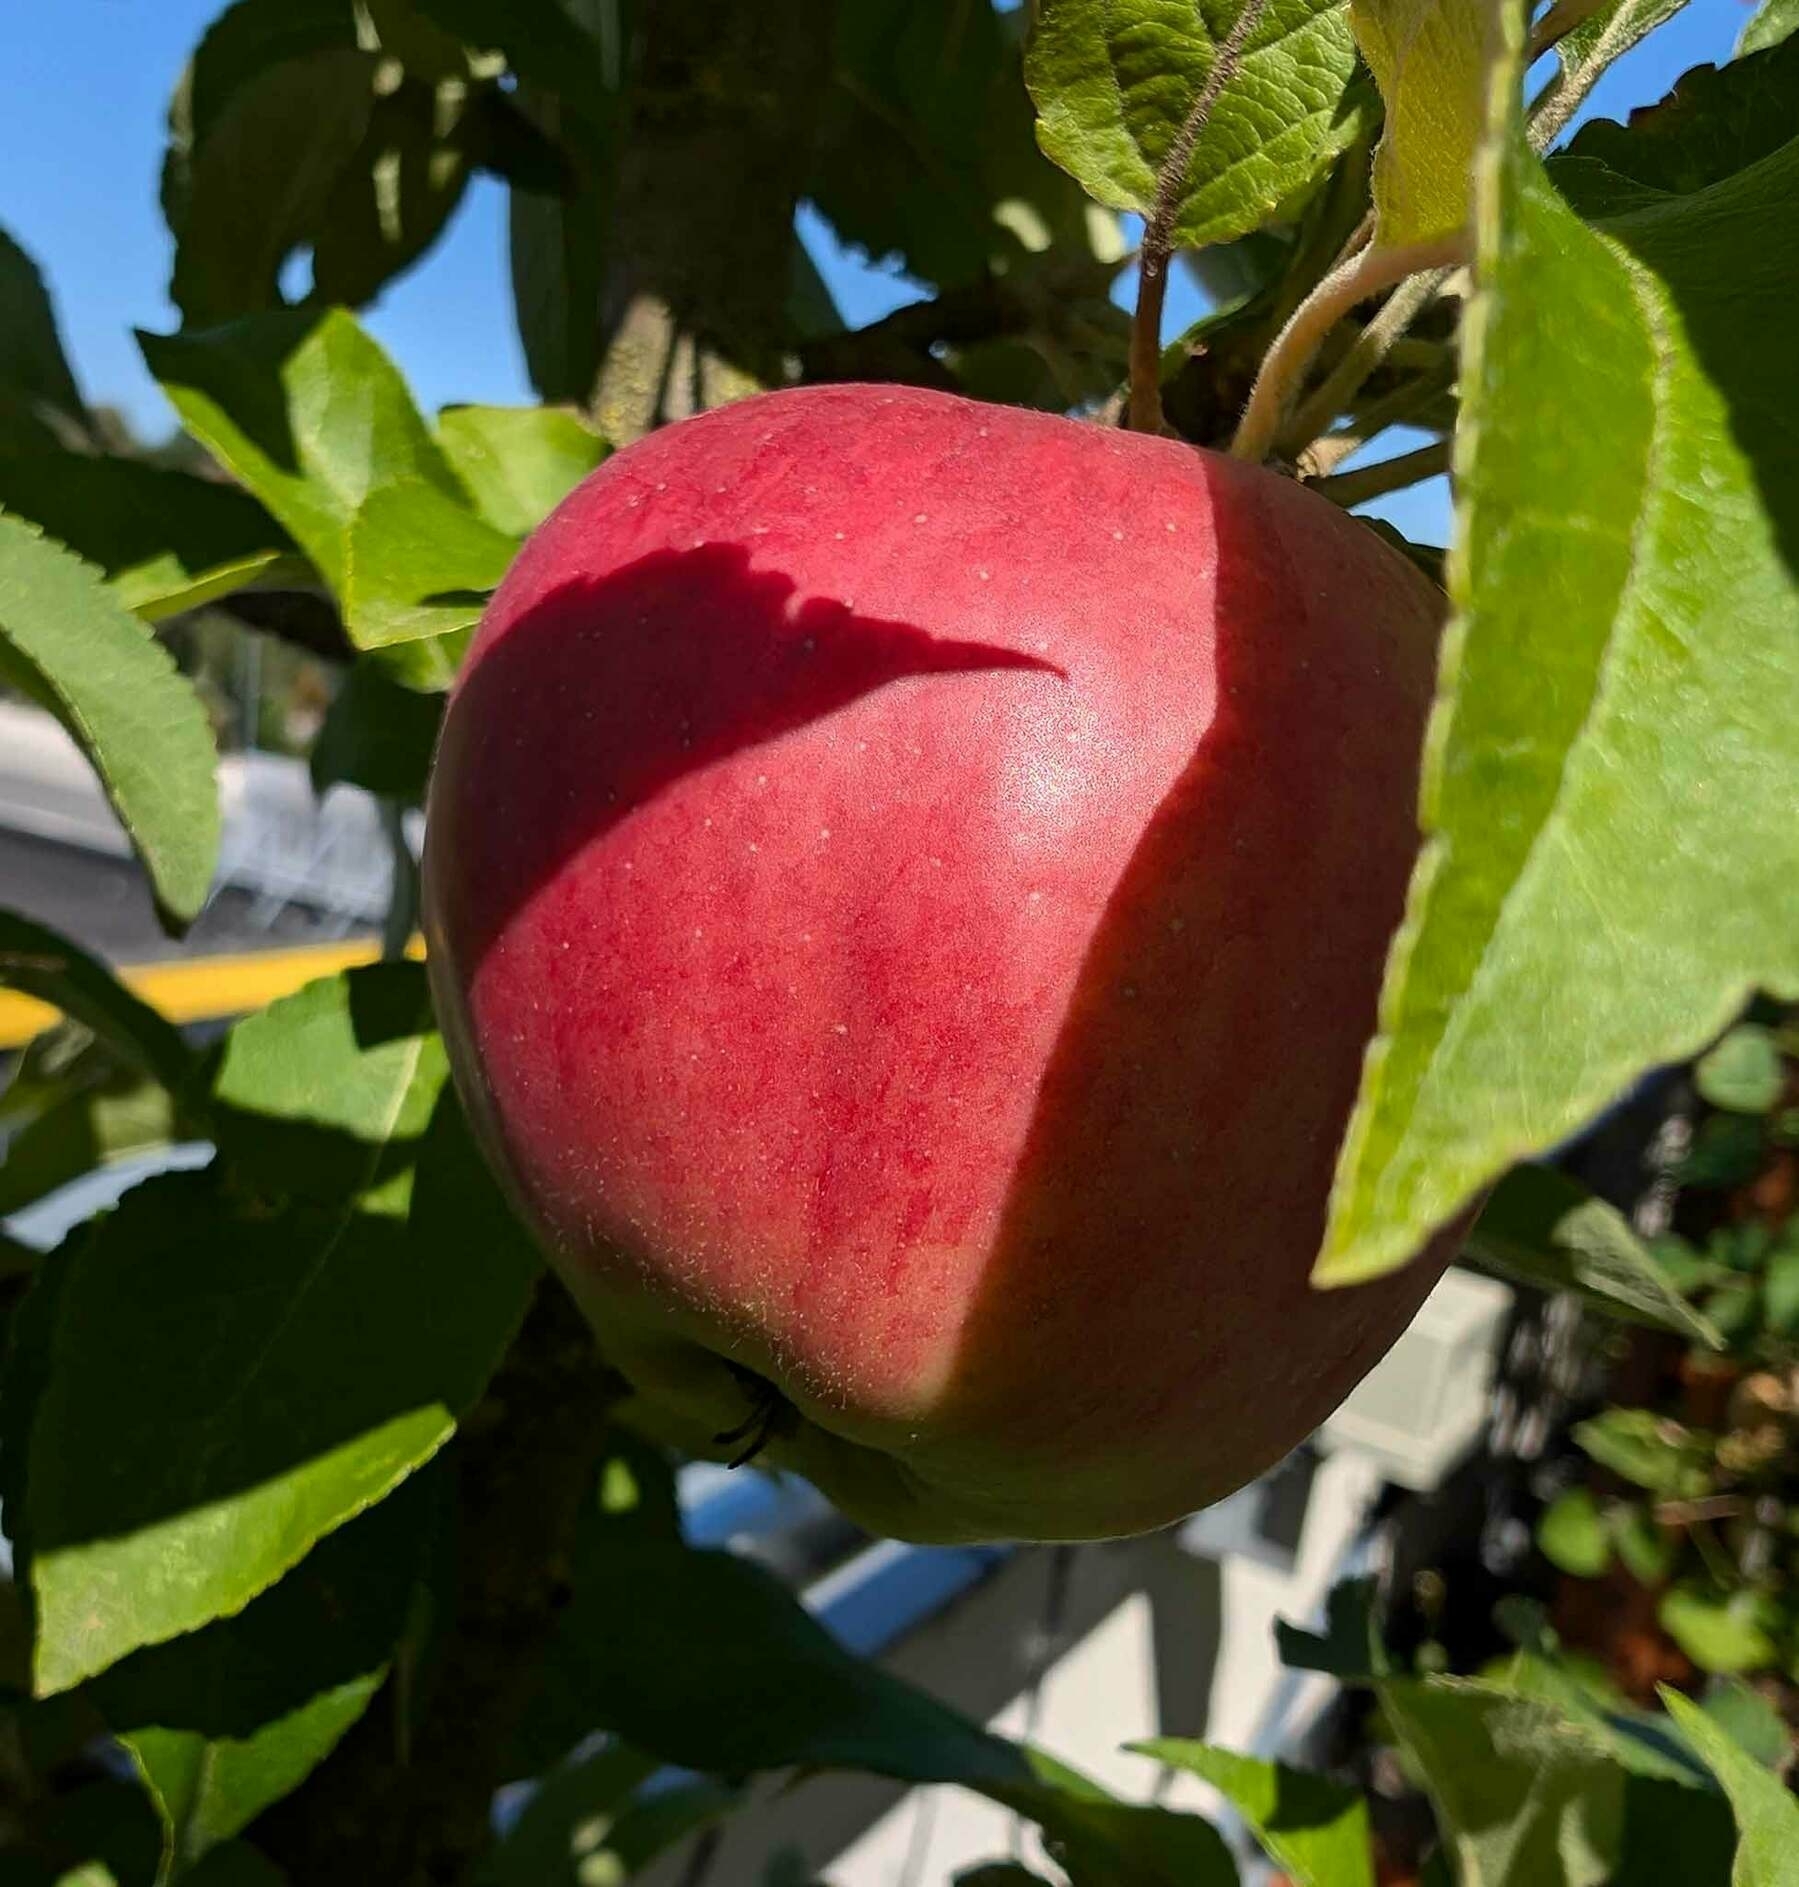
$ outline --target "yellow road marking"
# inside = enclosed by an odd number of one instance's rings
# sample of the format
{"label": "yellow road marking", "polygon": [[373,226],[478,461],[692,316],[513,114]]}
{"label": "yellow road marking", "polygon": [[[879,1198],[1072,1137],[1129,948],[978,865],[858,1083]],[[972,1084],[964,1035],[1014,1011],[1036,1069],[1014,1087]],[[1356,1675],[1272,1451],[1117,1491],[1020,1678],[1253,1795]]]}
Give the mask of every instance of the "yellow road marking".
{"label": "yellow road marking", "polygon": [[[375,961],[379,955],[379,944],[373,939],[174,960],[121,969],[120,980],[173,1023],[182,1024],[227,1018],[252,1012],[318,978]],[[56,1020],[58,1012],[50,1005],[12,990],[0,990],[0,1050],[17,1049]],[[408,948],[408,956],[423,958],[423,940],[415,935]]]}

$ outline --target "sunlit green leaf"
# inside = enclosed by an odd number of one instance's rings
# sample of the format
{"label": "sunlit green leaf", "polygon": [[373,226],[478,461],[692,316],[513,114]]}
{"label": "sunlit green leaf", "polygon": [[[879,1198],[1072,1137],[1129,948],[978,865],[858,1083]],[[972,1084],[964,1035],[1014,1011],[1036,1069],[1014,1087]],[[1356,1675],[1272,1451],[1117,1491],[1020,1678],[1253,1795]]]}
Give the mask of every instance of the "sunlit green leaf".
{"label": "sunlit green leaf", "polygon": [[1744,1114],[1760,1115],[1772,1109],[1785,1089],[1785,1069],[1774,1032],[1758,1025],[1746,1024],[1733,1029],[1696,1064],[1695,1080],[1701,1096],[1713,1106]]}
{"label": "sunlit green leaf", "polygon": [[1574,1426],[1573,1439],[1593,1459],[1635,1485],[1666,1497],[1690,1499],[1709,1491],[1713,1438],[1703,1431],[1691,1429],[1651,1409],[1611,1408]]}
{"label": "sunlit green leaf", "polygon": [[[1491,166],[1466,385],[1451,628],[1422,794],[1427,841],[1389,965],[1380,1028],[1341,1157],[1320,1279],[1340,1283],[1400,1264],[1485,1181],[1584,1124],[1647,1066],[1688,1056],[1719,1032],[1757,985],[1799,994],[1799,928],[1789,920],[1799,869],[1799,754],[1786,705],[1799,687],[1799,358],[1777,338],[1799,278],[1799,141],[1709,187],[1586,228],[1508,131],[1506,160]],[[1637,865],[1648,843],[1663,848],[1655,874]],[[1545,320],[1545,306],[1581,311],[1579,320]]]}
{"label": "sunlit green leaf", "polygon": [[1736,51],[1738,58],[1771,47],[1784,41],[1799,30],[1799,0],[1763,0],[1761,5],[1745,25],[1737,43]]}
{"label": "sunlit green leaf", "polygon": [[1448,235],[1470,223],[1475,153],[1486,127],[1494,8],[1484,0],[1350,0],[1349,13],[1357,44],[1374,74],[1386,107],[1385,127],[1375,159],[1373,185],[1379,243],[1397,247]]}
{"label": "sunlit green leaf", "polygon": [[447,1089],[418,970],[409,1025],[387,989],[400,967],[341,979],[346,1001],[334,1008],[310,992],[245,1025],[254,1039],[225,1061],[221,1173],[170,1175],[137,1188],[74,1252],[55,1307],[54,1363],[32,1419],[25,1510],[39,1623],[35,1679],[41,1692],[60,1690],[131,1652],[235,1611],[281,1576],[320,1538],[381,1497],[439,1448],[510,1340],[535,1271],[535,1255],[493,1186]]}
{"label": "sunlit green leaf", "polygon": [[1536,1538],[1540,1550],[1558,1569],[1579,1577],[1592,1578],[1602,1574],[1612,1562],[1613,1544],[1605,1518],[1589,1489],[1577,1487],[1563,1492],[1544,1512],[1537,1523]]}
{"label": "sunlit green leaf", "polygon": [[293,1788],[325,1756],[371,1701],[404,1623],[423,1554],[430,1490],[415,1482],[321,1542],[292,1572],[235,1614],[171,1643],[136,1652],[93,1681],[91,1696],[130,1751],[164,1816],[170,1859],[187,1867]]}
{"label": "sunlit green leaf", "polygon": [[537,527],[559,501],[606,457],[606,443],[571,412],[551,407],[520,408],[468,405],[446,408],[438,419],[438,436],[444,452],[487,523],[510,536],[521,537]]}
{"label": "sunlit green leaf", "polygon": [[1732,1887],[1794,1887],[1799,1881],[1799,1800],[1778,1780],[1741,1750],[1724,1730],[1688,1699],[1666,1686],[1660,1692],[1665,1707],[1718,1778],[1730,1800],[1741,1836],[1732,1876]]}
{"label": "sunlit green leaf", "polygon": [[442,687],[454,672],[455,650],[435,645],[430,638],[466,628],[479,615],[481,589],[498,581],[515,543],[480,519],[390,360],[347,313],[336,310],[321,314],[299,311],[254,317],[196,334],[139,337],[147,360],[190,430],[252,491],[291,534],[339,597],[352,638],[366,648],[418,640],[418,647],[390,651],[396,672],[412,686]]}
{"label": "sunlit green leaf", "polygon": [[150,876],[160,907],[177,926],[196,916],[210,887],[218,849],[220,818],[214,775],[216,752],[202,703],[168,654],[106,589],[98,572],[21,520],[0,514],[0,677],[56,715],[89,759]]}
{"label": "sunlit green leaf", "polygon": [[1217,1788],[1245,1818],[1263,1846],[1296,1887],[1374,1887],[1374,1867],[1367,1808],[1360,1793],[1319,1776],[1228,1750],[1181,1739],[1161,1738],[1131,1746],[1171,1768],[1188,1771]]}
{"label": "sunlit green leaf", "polygon": [[1726,1595],[1703,1585],[1682,1584],[1664,1594],[1656,1613],[1660,1624],[1699,1668],[1710,1673],[1729,1674],[1765,1669],[1775,1663],[1779,1654],[1773,1633],[1779,1629],[1777,1609],[1761,1595],[1746,1591]]}
{"label": "sunlit green leaf", "polygon": [[[1044,151],[1104,204],[1149,215],[1157,204],[1162,170],[1208,82],[1220,44],[1241,7],[1197,9],[1183,0],[1045,0],[1025,65]],[[1253,230],[1312,181],[1362,126],[1362,102],[1353,91],[1354,48],[1341,0],[1273,0],[1250,34],[1236,71],[1219,90],[1176,185],[1175,239],[1182,247],[1221,242]]]}

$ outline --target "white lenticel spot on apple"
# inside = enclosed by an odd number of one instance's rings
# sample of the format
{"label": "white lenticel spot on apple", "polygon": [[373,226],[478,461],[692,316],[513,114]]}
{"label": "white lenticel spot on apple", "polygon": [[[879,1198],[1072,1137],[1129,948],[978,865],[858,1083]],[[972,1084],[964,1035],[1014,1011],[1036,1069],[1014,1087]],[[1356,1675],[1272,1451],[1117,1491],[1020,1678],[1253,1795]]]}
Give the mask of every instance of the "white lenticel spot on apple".
{"label": "white lenticel spot on apple", "polygon": [[1178,526],[1174,520],[1167,521],[1165,528],[1169,533],[1177,532]]}
{"label": "white lenticel spot on apple", "polygon": [[913,522],[916,524],[922,524],[928,521],[928,514],[923,512],[914,515]]}
{"label": "white lenticel spot on apple", "polygon": [[667,487],[666,481],[659,481],[655,486],[655,490],[659,492],[665,491]]}
{"label": "white lenticel spot on apple", "polygon": [[1125,535],[1122,529],[1113,529],[1112,536],[1115,541],[1123,541]]}
{"label": "white lenticel spot on apple", "polygon": [[841,1022],[834,1025],[833,1032],[841,1037],[848,1034],[848,1024]]}
{"label": "white lenticel spot on apple", "polygon": [[991,572],[985,568],[977,569],[977,576],[982,581],[989,581],[991,578]]}
{"label": "white lenticel spot on apple", "polygon": [[835,541],[844,541],[846,534],[841,530],[833,533]]}
{"label": "white lenticel spot on apple", "polygon": [[830,827],[820,828],[819,835],[820,840],[829,840],[832,836]]}

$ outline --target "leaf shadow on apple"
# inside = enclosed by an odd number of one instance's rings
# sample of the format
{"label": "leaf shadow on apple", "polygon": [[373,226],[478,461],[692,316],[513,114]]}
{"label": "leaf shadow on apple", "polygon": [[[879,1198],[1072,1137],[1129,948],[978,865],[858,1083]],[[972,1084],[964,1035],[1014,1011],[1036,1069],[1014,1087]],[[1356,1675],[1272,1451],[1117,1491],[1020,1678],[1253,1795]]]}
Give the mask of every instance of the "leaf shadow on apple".
{"label": "leaf shadow on apple", "polygon": [[1415,850],[1416,753],[1431,692],[1439,596],[1357,523],[1268,474],[1212,469],[1207,535],[1106,611],[1050,582],[996,607],[974,573],[946,560],[932,630],[812,596],[758,544],[659,552],[601,577],[501,595],[445,721],[427,857],[430,964],[453,1064],[496,1163],[663,1434],[705,1453],[763,1445],[873,1529],[911,1539],[1088,1538],[1151,1529],[1224,1495],[1289,1451],[1387,1348],[1448,1260],[1450,1240],[1395,1279],[1323,1295],[1308,1286],[1335,1158]]}
{"label": "leaf shadow on apple", "polygon": [[[564,582],[516,617],[466,682],[467,703],[450,738],[466,745],[453,763],[473,776],[506,779],[512,844],[484,862],[483,878],[458,900],[459,936],[472,961],[479,962],[513,915],[586,846],[687,775],[836,713],[859,697],[906,677],[998,670],[1062,671],[1039,657],[865,615],[840,600],[799,595],[794,580],[780,570],[756,569],[747,546],[712,542],[687,550],[655,551],[600,579]],[[580,724],[578,739],[543,737],[572,718]]]}

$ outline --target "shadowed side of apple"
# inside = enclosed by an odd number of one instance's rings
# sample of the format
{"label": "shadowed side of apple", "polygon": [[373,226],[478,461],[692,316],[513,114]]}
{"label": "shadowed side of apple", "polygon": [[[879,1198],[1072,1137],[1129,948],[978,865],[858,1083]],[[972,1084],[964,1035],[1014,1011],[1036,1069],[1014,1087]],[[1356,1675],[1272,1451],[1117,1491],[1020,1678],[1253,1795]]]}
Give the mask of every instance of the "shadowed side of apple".
{"label": "shadowed side of apple", "polygon": [[496,1163],[652,1415],[688,1444],[757,1450],[808,1475],[870,1528],[916,1539],[1100,1537],[1152,1528],[1232,1491],[1304,1437],[1392,1342],[1450,1254],[1447,1237],[1399,1276],[1343,1293],[1309,1289],[1330,1180],[1415,847],[1416,769],[1441,599],[1363,527],[1274,475],[1140,436],[908,390],[842,387],[756,398],[655,435],[608,461],[533,538],[491,606],[449,710],[432,789],[426,886],[432,969],[456,1072]]}

